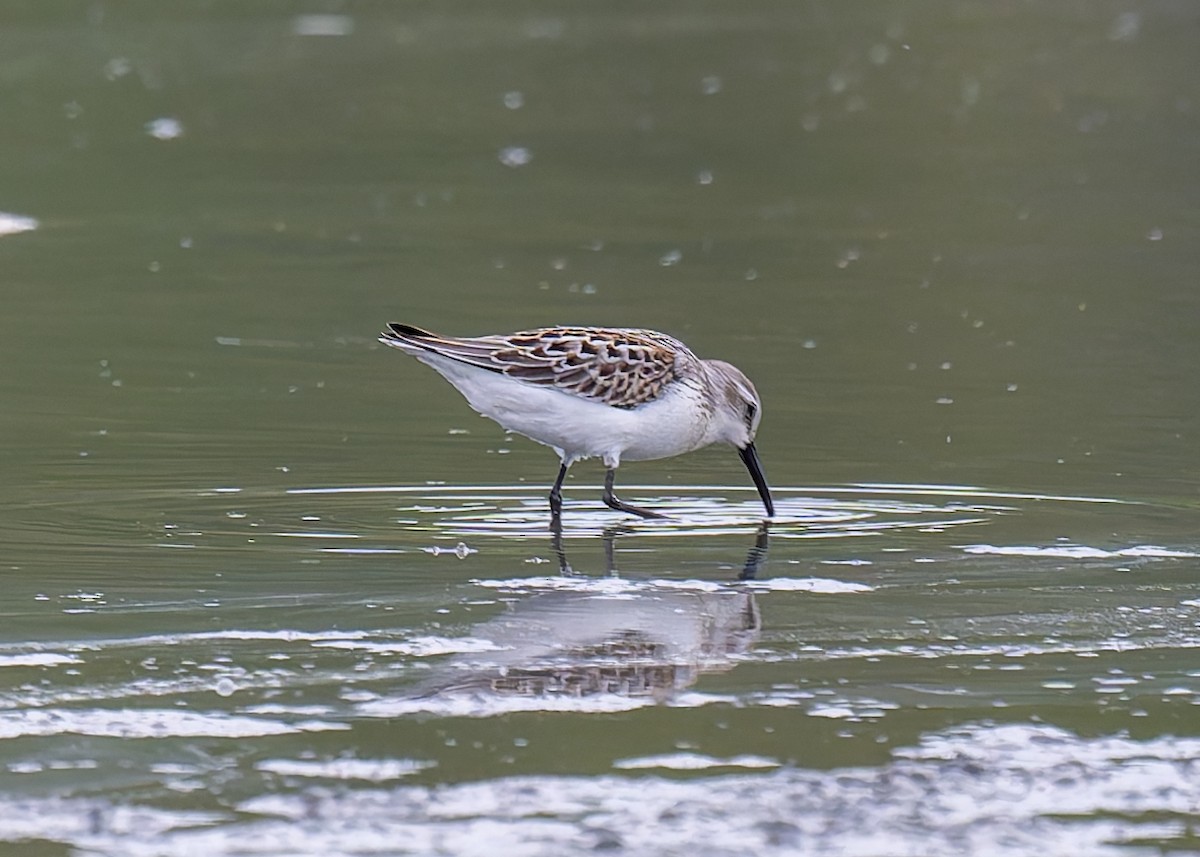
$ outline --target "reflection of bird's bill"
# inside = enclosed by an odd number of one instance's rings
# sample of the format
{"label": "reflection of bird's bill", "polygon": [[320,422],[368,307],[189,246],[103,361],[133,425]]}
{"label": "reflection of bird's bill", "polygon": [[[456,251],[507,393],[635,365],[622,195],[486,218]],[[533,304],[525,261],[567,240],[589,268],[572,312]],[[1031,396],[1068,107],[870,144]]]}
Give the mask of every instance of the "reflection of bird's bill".
{"label": "reflection of bird's bill", "polygon": [[743,581],[755,579],[768,554],[770,537],[769,530],[769,524],[766,520],[760,524],[754,545],[749,549],[742,571],[737,579]]}
{"label": "reflection of bird's bill", "polygon": [[471,637],[494,643],[498,650],[455,657],[437,669],[440,675],[424,685],[419,696],[459,692],[538,695],[567,693],[578,696],[600,694],[639,696],[677,690],[692,685],[701,672],[730,670],[734,663],[729,656],[745,651],[759,638],[760,613],[753,593],[734,590],[716,593],[655,592],[653,597],[607,598],[591,593],[544,593],[517,603],[500,616],[472,628]]}
{"label": "reflection of bird's bill", "polygon": [[773,503],[760,460],[753,442],[749,442],[746,446],[739,449],[739,455],[747,468],[763,502],[768,517],[773,517],[775,513]]}

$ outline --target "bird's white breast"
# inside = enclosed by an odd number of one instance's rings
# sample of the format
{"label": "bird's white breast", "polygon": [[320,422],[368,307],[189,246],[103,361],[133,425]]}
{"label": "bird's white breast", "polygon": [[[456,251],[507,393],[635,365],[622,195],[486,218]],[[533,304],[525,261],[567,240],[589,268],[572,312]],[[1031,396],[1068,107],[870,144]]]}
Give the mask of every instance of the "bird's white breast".
{"label": "bird's white breast", "polygon": [[499,423],[502,427],[554,448],[568,464],[581,458],[600,457],[608,467],[616,467],[621,460],[647,460],[671,457],[712,443],[710,409],[704,406],[700,394],[693,386],[681,381],[672,382],[657,399],[632,409],[617,408],[547,386],[527,383],[428,352],[413,354],[453,383],[477,412]]}

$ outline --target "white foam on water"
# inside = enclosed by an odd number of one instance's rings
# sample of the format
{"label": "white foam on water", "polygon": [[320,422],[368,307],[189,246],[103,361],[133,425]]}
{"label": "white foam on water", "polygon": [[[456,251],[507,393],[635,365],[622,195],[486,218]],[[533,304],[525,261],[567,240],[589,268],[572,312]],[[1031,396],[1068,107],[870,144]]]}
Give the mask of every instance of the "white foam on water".
{"label": "white foam on water", "polygon": [[50,653],[30,653],[26,654],[0,655],[0,668],[9,667],[36,667],[57,666],[82,663],[81,659],[73,655]]}
{"label": "white foam on water", "polygon": [[962,551],[971,554],[986,555],[1033,557],[1047,557],[1075,559],[1151,558],[1155,559],[1200,557],[1200,553],[1151,545],[1143,545],[1114,549],[1106,549],[1070,544],[1046,546],[999,546],[983,544],[961,546]]}
{"label": "white foam on water", "polygon": [[368,651],[381,654],[397,654],[418,657],[426,657],[451,654],[476,653],[498,651],[503,648],[492,641],[470,637],[452,638],[436,636],[424,636],[396,642],[360,640],[339,640],[317,641],[312,644],[314,648],[328,648],[359,651]]}
{"label": "white foam on water", "polygon": [[156,139],[164,141],[173,140],[184,135],[184,127],[181,121],[174,117],[158,117],[144,124],[144,132]]}
{"label": "white foam on water", "polygon": [[[145,849],[155,838],[177,830],[230,821],[230,815],[225,813],[167,810],[135,805],[110,804],[103,801],[67,798],[15,799],[0,797],[0,844],[33,840],[46,840],[83,846],[95,845],[93,853],[116,857],[127,844],[134,851],[130,853],[149,854]],[[222,852],[215,852],[208,857],[216,857]]]}
{"label": "white foam on water", "polygon": [[809,592],[819,594],[849,594],[875,591],[875,587],[867,584],[826,578],[797,578],[777,577],[760,580],[747,581],[742,585],[757,591],[770,591]]}
{"label": "white foam on water", "polygon": [[[198,643],[223,642],[283,642],[287,643],[361,639],[371,636],[372,632],[364,630],[305,631],[286,629],[235,629],[217,631],[189,632],[144,635],[128,637],[94,638],[83,640],[66,640],[40,644],[47,648],[54,647],[78,651],[96,651],[115,648],[154,648],[180,646]],[[0,643],[0,651],[29,645],[22,643],[17,645]]]}
{"label": "white foam on water", "polygon": [[666,769],[671,770],[703,770],[715,768],[745,768],[758,769],[779,767],[781,763],[777,760],[749,754],[726,758],[719,758],[696,753],[676,753],[617,760],[612,767],[621,770]]}
{"label": "white foam on water", "polygon": [[39,222],[36,218],[5,212],[0,212],[0,236],[7,235],[36,230],[40,226]]}
{"label": "white foam on water", "polygon": [[[91,854],[131,857],[286,855],[454,854],[458,857],[574,857],[608,849],[646,857],[686,854],[702,857],[752,853],[760,857],[858,857],[979,854],[989,857],[1076,857],[1081,854],[1107,857],[1186,850],[1200,797],[1200,739],[1171,737],[1139,742],[1121,734],[1087,738],[1056,727],[1030,724],[977,724],[930,734],[873,766],[810,769],[791,766],[767,769],[773,760],[750,755],[726,759],[682,752],[620,760],[630,775],[505,777],[461,783],[332,789],[323,784],[254,796],[221,813],[190,813],[121,804],[86,798],[0,799],[0,842],[40,838]],[[265,760],[267,772],[279,766],[302,777],[320,767],[293,769],[290,760]],[[752,768],[753,772],[723,772],[731,761]]]}
{"label": "white foam on water", "polygon": [[657,704],[657,700],[651,697],[622,696],[614,694],[597,694],[582,696],[564,695],[501,695],[484,692],[476,693],[456,692],[417,697],[374,699],[358,705],[355,710],[360,717],[389,718],[425,714],[446,717],[486,718],[517,713],[535,712],[554,713],[616,713],[630,711]]}
{"label": "white foam on water", "polygon": [[345,533],[322,531],[294,531],[292,532],[281,531],[269,533],[275,537],[293,538],[334,539],[358,539],[363,537],[360,534],[352,533]]}
{"label": "white foam on water", "polygon": [[407,759],[372,759],[339,758],[324,760],[280,759],[267,759],[255,763],[255,770],[285,776],[353,781],[385,782],[399,779],[436,766],[435,762]]}
{"label": "white foam on water", "polygon": [[780,577],[743,581],[734,583],[697,579],[657,579],[637,580],[614,577],[593,578],[566,576],[534,577],[502,579],[476,579],[471,582],[478,586],[509,592],[548,591],[590,593],[602,596],[623,596],[667,590],[708,593],[721,592],[734,592],[748,589],[756,592],[775,591],[800,591],[824,594],[842,594],[874,591],[874,587],[866,584],[827,578],[796,578]]}
{"label": "white foam on water", "polygon": [[347,729],[346,724],[318,721],[289,722],[225,714],[220,712],[201,712],[170,709],[28,709],[0,711],[0,739],[71,734],[119,738],[154,738],[187,737],[241,738]]}

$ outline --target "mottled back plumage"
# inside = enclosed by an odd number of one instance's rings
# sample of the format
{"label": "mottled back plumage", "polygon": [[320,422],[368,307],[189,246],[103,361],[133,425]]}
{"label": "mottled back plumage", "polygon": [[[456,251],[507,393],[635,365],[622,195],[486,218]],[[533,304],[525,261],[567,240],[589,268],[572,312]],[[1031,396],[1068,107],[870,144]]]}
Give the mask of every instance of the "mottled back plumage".
{"label": "mottled back plumage", "polygon": [[384,336],[531,384],[545,385],[618,408],[633,408],[655,399],[688,363],[699,360],[680,341],[651,330],[557,327],[508,334],[463,338],[445,337],[407,325],[391,324]]}

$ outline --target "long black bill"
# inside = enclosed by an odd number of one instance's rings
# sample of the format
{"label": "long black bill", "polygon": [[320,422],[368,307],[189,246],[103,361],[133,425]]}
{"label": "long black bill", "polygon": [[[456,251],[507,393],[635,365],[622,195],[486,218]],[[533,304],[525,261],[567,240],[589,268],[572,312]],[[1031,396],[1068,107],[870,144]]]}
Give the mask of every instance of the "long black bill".
{"label": "long black bill", "polygon": [[775,513],[773,503],[757,452],[752,442],[739,449],[739,456],[747,468],[765,506],[767,517],[773,517]]}

